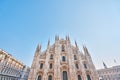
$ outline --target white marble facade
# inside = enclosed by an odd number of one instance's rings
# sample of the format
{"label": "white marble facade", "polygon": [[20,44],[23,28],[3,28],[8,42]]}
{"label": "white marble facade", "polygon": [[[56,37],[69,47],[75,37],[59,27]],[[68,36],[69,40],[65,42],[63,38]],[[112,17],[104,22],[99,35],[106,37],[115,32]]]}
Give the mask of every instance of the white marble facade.
{"label": "white marble facade", "polygon": [[99,75],[99,80],[120,80],[120,65],[116,66],[115,66],[108,68],[101,69],[97,70]]}
{"label": "white marble facade", "polygon": [[57,36],[55,36],[55,43],[52,45],[50,45],[50,41],[48,41],[47,49],[45,51],[41,52],[41,45],[38,45],[36,49],[32,64],[28,80],[98,80],[98,76],[97,72],[93,63],[90,55],[86,46],[83,46],[83,48],[84,52],[80,51],[76,42],[75,40],[75,46],[72,45],[70,41],[69,36],[66,36],[66,39],[59,39],[59,37]]}

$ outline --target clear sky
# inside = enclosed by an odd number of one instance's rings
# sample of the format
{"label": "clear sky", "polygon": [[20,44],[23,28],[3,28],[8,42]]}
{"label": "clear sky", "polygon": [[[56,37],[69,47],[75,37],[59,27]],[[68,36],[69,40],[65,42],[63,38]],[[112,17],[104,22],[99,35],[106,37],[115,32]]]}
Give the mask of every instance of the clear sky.
{"label": "clear sky", "polygon": [[[94,65],[95,63],[96,68],[103,68],[102,63],[103,60],[108,66],[112,66],[117,64],[120,64],[120,0],[0,0],[0,48],[1,48],[11,54],[16,58],[20,60],[25,64],[30,66],[32,62],[35,49],[38,43],[42,44],[42,51],[44,50],[47,44],[48,39],[50,38],[51,42],[52,45],[54,41],[54,37],[57,33],[60,37],[66,38],[64,37],[69,34],[71,38],[71,41],[73,44],[75,39],[79,45],[81,51],[83,46],[81,45],[86,44],[93,59]],[[116,59],[117,63],[116,64],[114,63],[114,59]]]}

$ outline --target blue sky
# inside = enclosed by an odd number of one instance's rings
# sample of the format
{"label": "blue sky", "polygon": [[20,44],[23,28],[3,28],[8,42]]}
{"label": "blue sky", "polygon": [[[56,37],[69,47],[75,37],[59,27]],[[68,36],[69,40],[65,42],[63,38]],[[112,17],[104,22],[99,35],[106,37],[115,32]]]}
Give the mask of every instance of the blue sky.
{"label": "blue sky", "polygon": [[[117,64],[120,64],[120,4],[120,0],[67,0],[17,0],[0,0],[0,48],[1,48],[11,54],[16,58],[20,60],[25,63],[25,64],[30,66],[31,65],[35,49],[38,43],[42,44],[42,50],[44,50],[47,44],[49,37],[51,41],[51,45],[54,41],[54,37],[57,33],[61,38],[64,37],[69,34],[71,39],[71,41],[74,45],[74,40],[76,40],[79,45],[81,51],[82,49],[82,45],[85,44],[88,48],[93,59],[94,65],[95,63],[96,68],[103,68],[102,63],[103,60],[109,67]],[[114,63],[114,59],[116,59],[117,63],[116,64]]]}

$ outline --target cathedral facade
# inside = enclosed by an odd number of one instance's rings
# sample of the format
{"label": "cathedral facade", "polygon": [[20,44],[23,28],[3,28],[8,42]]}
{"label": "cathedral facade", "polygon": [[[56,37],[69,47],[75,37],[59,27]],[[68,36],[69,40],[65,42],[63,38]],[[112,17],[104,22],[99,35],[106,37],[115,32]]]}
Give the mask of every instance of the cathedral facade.
{"label": "cathedral facade", "polygon": [[59,38],[57,35],[55,38],[55,43],[52,45],[50,45],[50,41],[48,41],[47,49],[45,51],[41,52],[41,45],[38,45],[36,49],[35,53],[31,67],[28,80],[98,80],[98,76],[97,72],[93,63],[90,55],[87,48],[84,45],[83,47],[83,51],[85,52],[80,51],[76,42],[75,40],[75,46],[72,45],[70,41],[69,36],[66,37],[66,39],[59,39]]}

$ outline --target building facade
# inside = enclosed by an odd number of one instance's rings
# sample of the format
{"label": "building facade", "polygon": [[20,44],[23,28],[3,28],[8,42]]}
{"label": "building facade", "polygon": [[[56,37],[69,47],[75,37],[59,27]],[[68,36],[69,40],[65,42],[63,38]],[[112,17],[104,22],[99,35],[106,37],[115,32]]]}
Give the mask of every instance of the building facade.
{"label": "building facade", "polygon": [[20,80],[28,80],[29,72],[30,72],[30,68],[28,66],[24,66],[22,70],[21,69],[21,73]]}
{"label": "building facade", "polygon": [[97,70],[99,75],[99,80],[120,80],[120,65],[116,66],[114,66],[109,68],[105,67],[106,68],[102,69]]}
{"label": "building facade", "polygon": [[[5,50],[0,49],[0,80],[21,80],[21,76],[25,75],[20,73],[24,71],[23,67],[24,69],[25,65],[21,62],[16,59],[11,55],[4,51]],[[29,79],[27,78],[28,79],[23,79],[25,80]],[[27,75],[29,75],[28,72]]]}
{"label": "building facade", "polygon": [[59,38],[57,35],[55,38],[55,43],[52,45],[50,45],[50,41],[48,41],[47,49],[45,51],[41,52],[41,45],[38,45],[36,49],[32,64],[30,71],[28,80],[99,80],[97,72],[93,63],[90,55],[86,47],[84,45],[83,48],[84,52],[80,51],[76,42],[75,41],[75,46],[72,45],[70,41],[69,36],[66,37],[66,39],[59,39]]}

